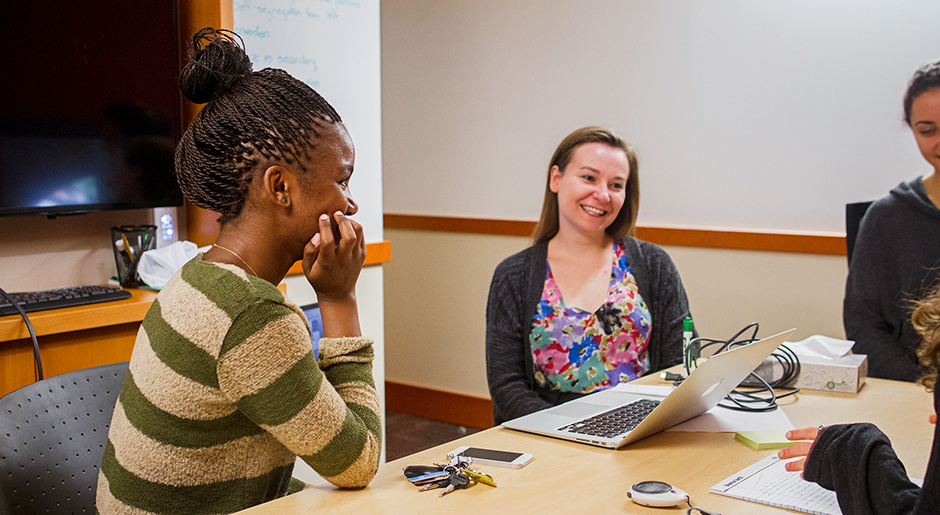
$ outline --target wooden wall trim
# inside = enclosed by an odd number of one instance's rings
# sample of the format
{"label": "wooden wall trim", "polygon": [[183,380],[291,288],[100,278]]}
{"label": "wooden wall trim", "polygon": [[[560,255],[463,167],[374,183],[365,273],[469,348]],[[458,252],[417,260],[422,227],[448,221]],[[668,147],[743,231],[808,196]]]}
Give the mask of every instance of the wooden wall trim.
{"label": "wooden wall trim", "polygon": [[[364,264],[365,266],[381,264],[390,261],[391,250],[389,240],[380,242],[367,244],[367,253]],[[288,270],[288,275],[303,273],[302,264],[299,260]]]}
{"label": "wooden wall trim", "polygon": [[[793,233],[664,227],[640,226],[636,228],[638,238],[662,245],[785,252],[832,255],[845,255],[845,235],[835,234]],[[532,236],[536,222],[507,220],[392,214],[384,214],[384,228],[397,229],[519,236]]]}
{"label": "wooden wall trim", "polygon": [[845,237],[841,235],[786,233],[705,229],[690,229],[646,226],[637,228],[638,238],[662,245],[672,245],[730,249],[786,252],[834,255],[846,255]]}
{"label": "wooden wall trim", "polygon": [[386,410],[454,424],[482,429],[490,428],[493,424],[492,403],[490,399],[471,396],[393,382],[385,381],[385,388]]}
{"label": "wooden wall trim", "polygon": [[380,242],[367,244],[367,254],[365,260],[364,265],[374,265],[389,262],[391,258],[391,246],[390,241],[386,240]]}
{"label": "wooden wall trim", "polygon": [[383,219],[383,228],[468,233],[517,236],[531,236],[536,226],[536,222],[495,219],[487,219],[393,214],[385,213]]}

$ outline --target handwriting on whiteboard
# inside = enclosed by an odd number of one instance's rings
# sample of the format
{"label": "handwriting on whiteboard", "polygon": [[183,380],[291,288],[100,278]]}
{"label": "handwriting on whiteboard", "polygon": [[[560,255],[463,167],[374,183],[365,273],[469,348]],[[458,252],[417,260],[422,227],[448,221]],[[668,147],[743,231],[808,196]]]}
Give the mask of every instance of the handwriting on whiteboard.
{"label": "handwriting on whiteboard", "polygon": [[321,87],[321,56],[325,53],[333,55],[342,44],[342,38],[332,37],[334,33],[342,33],[348,24],[356,23],[362,7],[361,3],[353,0],[233,0],[233,12],[236,32],[244,39],[249,57],[257,69],[272,67],[284,69],[313,88]]}

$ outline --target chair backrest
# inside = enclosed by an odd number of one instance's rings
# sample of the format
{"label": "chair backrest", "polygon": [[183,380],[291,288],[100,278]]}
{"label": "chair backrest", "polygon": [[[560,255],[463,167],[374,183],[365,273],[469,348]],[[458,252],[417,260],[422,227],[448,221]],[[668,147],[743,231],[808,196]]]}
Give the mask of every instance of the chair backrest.
{"label": "chair backrest", "polygon": [[851,263],[853,253],[857,234],[859,229],[861,220],[873,202],[873,201],[846,203],[845,215],[846,213],[846,253],[848,262]]}
{"label": "chair backrest", "polygon": [[95,499],[98,475],[114,407],[128,369],[128,362],[123,362],[80,370],[45,379],[0,397],[0,513],[13,515],[28,514],[91,514],[95,513]]}

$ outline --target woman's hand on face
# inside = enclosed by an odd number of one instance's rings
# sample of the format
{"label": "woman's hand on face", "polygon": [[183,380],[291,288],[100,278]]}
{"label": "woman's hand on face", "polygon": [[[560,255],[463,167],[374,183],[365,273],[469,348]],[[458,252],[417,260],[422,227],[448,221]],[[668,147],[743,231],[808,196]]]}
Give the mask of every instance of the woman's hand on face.
{"label": "woman's hand on face", "polygon": [[330,217],[326,213],[319,217],[319,231],[305,247],[302,266],[306,278],[316,292],[319,302],[334,302],[354,298],[355,288],[366,254],[366,244],[361,225],[345,216],[342,212],[338,211],[333,215],[340,241],[336,241]]}
{"label": "woman's hand on face", "polygon": [[801,458],[790,462],[785,465],[786,470],[791,471],[801,471],[804,469],[805,461],[819,432],[819,428],[814,427],[792,430],[786,433],[786,438],[793,441],[810,440],[804,441],[778,451],[778,457],[784,459]]}

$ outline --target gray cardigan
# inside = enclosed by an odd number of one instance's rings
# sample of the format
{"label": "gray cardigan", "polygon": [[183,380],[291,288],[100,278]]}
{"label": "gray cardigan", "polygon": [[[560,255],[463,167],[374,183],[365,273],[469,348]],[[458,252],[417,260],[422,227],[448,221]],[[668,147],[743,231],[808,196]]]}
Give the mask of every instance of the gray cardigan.
{"label": "gray cardigan", "polygon": [[[532,356],[529,340],[533,318],[542,294],[547,267],[547,242],[538,244],[507,258],[497,266],[491,283],[487,305],[486,350],[487,381],[493,403],[494,425],[576,398],[582,394],[564,393],[543,388],[535,383]],[[649,339],[648,349],[651,373],[681,362],[683,320],[690,315],[686,294],[676,267],[663,249],[651,243],[629,238],[622,242],[632,274],[652,316],[652,328]]]}

